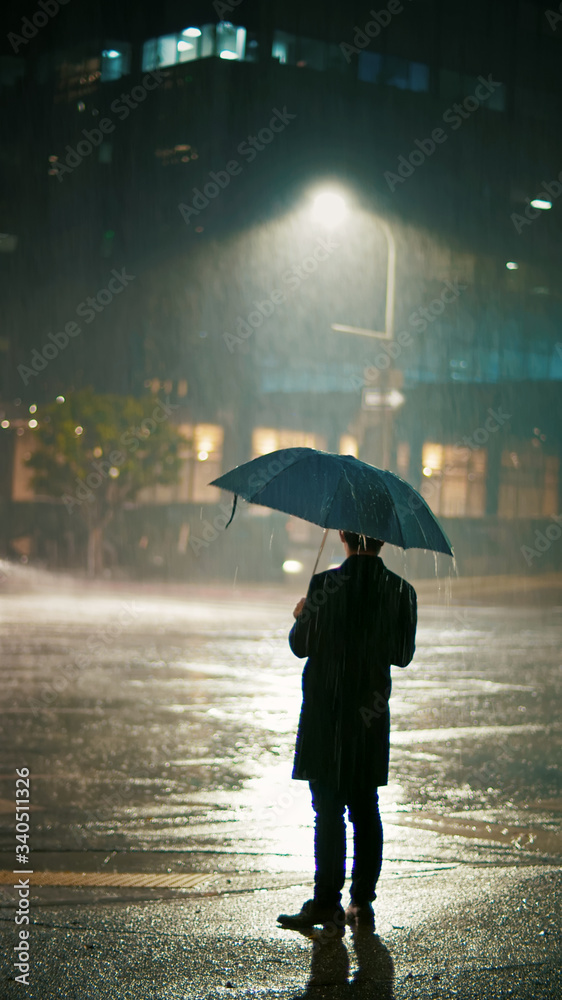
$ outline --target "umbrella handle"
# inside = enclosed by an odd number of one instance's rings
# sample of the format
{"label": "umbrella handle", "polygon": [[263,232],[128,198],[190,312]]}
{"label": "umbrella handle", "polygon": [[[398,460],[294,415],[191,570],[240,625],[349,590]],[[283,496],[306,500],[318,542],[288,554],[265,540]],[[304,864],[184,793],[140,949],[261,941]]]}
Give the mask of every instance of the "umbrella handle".
{"label": "umbrella handle", "polygon": [[315,575],[317,567],[319,563],[320,558],[326,542],[329,529],[325,528],[324,531],[322,540],[313,570],[312,575]]}

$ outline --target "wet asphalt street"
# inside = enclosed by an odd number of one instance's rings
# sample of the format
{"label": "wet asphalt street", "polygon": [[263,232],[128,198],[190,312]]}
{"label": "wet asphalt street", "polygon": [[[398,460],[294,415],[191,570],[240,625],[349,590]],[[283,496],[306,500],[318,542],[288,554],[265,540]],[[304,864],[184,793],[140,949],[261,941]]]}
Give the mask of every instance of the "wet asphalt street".
{"label": "wet asphalt street", "polygon": [[[11,950],[16,942],[14,881],[0,887],[4,959],[0,974],[0,996],[107,998],[256,996],[461,997],[560,997],[558,864],[562,855],[562,795],[559,776],[562,607],[555,602],[487,604],[421,600],[416,658],[404,671],[394,667],[390,783],[381,796],[385,843],[375,937],[313,940],[276,927],[277,912],[297,909],[312,892],[312,818],[307,785],[290,779],[303,662],[293,657],[286,640],[298,591],[293,588],[168,588],[166,592],[121,586],[97,590],[80,586],[0,597],[3,696],[0,868],[10,874],[15,866],[14,768],[30,768],[32,802],[29,843],[34,873],[67,872],[78,876],[66,885],[31,886],[31,986],[14,983]],[[190,888],[80,885],[82,872],[200,875]]]}

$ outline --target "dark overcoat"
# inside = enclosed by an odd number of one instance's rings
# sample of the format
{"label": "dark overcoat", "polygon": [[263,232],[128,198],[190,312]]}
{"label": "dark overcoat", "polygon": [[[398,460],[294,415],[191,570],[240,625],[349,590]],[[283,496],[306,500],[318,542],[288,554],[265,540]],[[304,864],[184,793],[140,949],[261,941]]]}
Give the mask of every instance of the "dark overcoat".
{"label": "dark overcoat", "polygon": [[308,657],[302,680],[303,700],[298,729],[292,778],[308,780],[325,779],[342,791],[384,785],[388,782],[390,716],[388,706],[391,689],[391,664],[405,667],[414,655],[417,616],[416,593],[410,584],[387,569],[380,556],[350,555],[339,568],[314,575],[311,580],[305,604],[289,635],[290,647],[297,657]]}

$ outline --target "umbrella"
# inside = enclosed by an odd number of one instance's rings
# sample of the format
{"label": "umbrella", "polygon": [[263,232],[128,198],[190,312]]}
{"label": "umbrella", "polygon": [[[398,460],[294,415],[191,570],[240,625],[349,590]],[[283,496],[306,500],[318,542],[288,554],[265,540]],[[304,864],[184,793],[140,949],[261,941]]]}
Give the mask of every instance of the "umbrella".
{"label": "umbrella", "polygon": [[295,516],[328,529],[344,530],[378,539],[403,548],[422,548],[453,555],[449,541],[423,497],[411,486],[392,472],[374,467],[351,456],[334,454],[303,447],[283,449],[261,456],[226,473],[210,483],[235,494],[230,522],[234,514],[238,495],[248,501]]}

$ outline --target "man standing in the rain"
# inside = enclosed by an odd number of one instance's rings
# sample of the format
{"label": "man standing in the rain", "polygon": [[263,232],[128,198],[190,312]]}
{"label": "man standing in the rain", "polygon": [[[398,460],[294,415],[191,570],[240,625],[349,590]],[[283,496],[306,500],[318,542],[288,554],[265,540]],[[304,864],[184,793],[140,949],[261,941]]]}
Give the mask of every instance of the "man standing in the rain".
{"label": "man standing in the rain", "polygon": [[[417,617],[415,592],[411,585],[387,569],[379,555],[383,542],[340,530],[347,558],[339,568],[312,576],[307,596],[299,601],[293,613],[296,619],[288,639],[294,654],[308,659],[303,672],[303,701],[299,723],[292,778],[310,781],[315,821],[315,881],[314,898],[305,902],[299,914],[278,916],[279,922],[287,927],[299,928],[328,923],[374,926],[373,902],[382,862],[383,835],[378,802],[378,787],[388,783],[391,664],[406,666],[413,658]],[[351,902],[344,915],[340,896],[345,880],[346,832],[344,815],[347,806],[354,831],[354,859],[350,892]]]}

